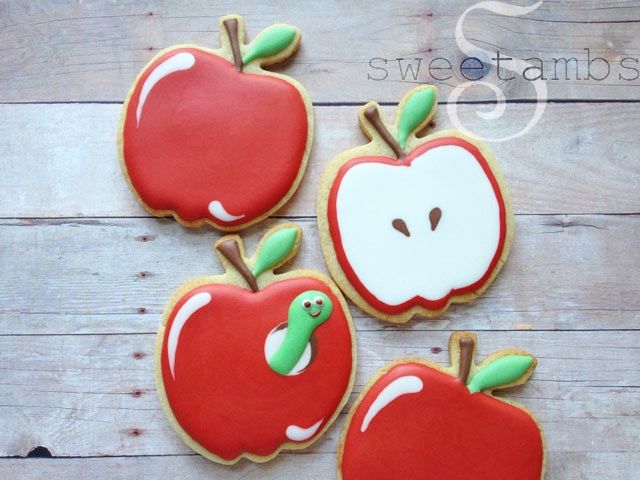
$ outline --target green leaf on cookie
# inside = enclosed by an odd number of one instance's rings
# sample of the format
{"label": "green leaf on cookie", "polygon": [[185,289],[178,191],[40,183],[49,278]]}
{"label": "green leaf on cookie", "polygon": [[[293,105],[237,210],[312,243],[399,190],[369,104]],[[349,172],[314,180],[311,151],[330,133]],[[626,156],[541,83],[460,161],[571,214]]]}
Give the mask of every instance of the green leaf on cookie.
{"label": "green leaf on cookie", "polygon": [[297,28],[284,24],[277,24],[267,28],[260,33],[252,43],[249,51],[244,56],[242,60],[244,65],[256,59],[270,57],[278,54],[290,46],[294,42],[298,32]]}
{"label": "green leaf on cookie", "polygon": [[496,359],[488,364],[481,367],[468,384],[468,388],[471,393],[480,392],[485,390],[489,390],[515,382],[526,373],[534,362],[534,358],[528,355],[506,355]]}
{"label": "green leaf on cookie", "polygon": [[409,92],[401,104],[400,108],[398,125],[397,130],[397,140],[401,147],[404,148],[409,137],[430,115],[436,102],[436,95],[435,88],[430,87],[419,87]]}
{"label": "green leaf on cookie", "polygon": [[272,233],[267,233],[265,238],[262,243],[257,254],[257,259],[253,268],[252,273],[256,277],[267,270],[273,268],[279,264],[289,256],[293,250],[295,246],[300,233],[299,227],[288,227],[277,229]]}

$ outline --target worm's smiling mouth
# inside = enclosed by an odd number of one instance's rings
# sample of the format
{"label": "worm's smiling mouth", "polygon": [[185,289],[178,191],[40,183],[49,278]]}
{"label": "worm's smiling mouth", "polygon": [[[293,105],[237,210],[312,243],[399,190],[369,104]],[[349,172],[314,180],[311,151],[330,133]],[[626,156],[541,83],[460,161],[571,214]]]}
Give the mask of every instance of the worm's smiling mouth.
{"label": "worm's smiling mouth", "polygon": [[321,312],[321,310],[316,311],[318,312],[313,312],[309,311],[308,314],[313,317],[314,317],[314,318],[319,316]]}

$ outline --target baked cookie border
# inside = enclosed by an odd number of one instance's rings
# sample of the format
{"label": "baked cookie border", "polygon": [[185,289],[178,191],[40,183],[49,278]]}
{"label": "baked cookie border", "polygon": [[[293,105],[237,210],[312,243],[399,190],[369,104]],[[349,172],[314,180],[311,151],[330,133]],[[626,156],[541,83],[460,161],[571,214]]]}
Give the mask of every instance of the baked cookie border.
{"label": "baked cookie border", "polygon": [[353,417],[367,394],[371,389],[385,374],[398,365],[409,363],[421,364],[454,377],[459,377],[459,370],[461,351],[461,340],[470,338],[473,343],[470,366],[467,376],[471,378],[483,367],[502,357],[510,355],[524,355],[532,357],[533,361],[525,373],[513,382],[482,391],[482,393],[496,400],[517,408],[530,416],[535,423],[541,436],[543,454],[540,480],[545,480],[547,461],[547,441],[543,430],[535,414],[525,406],[515,401],[494,395],[494,391],[512,388],[527,383],[537,366],[537,358],[526,350],[513,348],[501,349],[484,358],[480,363],[476,363],[477,349],[477,334],[469,331],[459,331],[451,334],[448,341],[449,361],[449,367],[441,363],[418,357],[409,356],[401,357],[386,364],[375,372],[362,389],[350,409],[339,437],[336,459],[337,476],[338,480],[342,480],[342,463],[347,433],[351,425]]}
{"label": "baked cookie border", "polygon": [[339,262],[336,247],[330,231],[329,214],[330,194],[341,168],[352,159],[357,157],[396,156],[395,151],[377,135],[372,132],[369,116],[372,109],[376,111],[381,122],[389,132],[397,132],[399,120],[398,115],[413,94],[426,90],[432,90],[435,98],[436,88],[430,84],[415,88],[407,93],[398,106],[396,117],[393,123],[387,124],[380,113],[380,105],[374,101],[370,101],[358,110],[359,126],[369,139],[369,143],[341,152],[332,159],[323,173],[317,199],[317,216],[320,241],[324,257],[332,277],[347,297],[368,314],[382,320],[397,324],[405,324],[414,317],[434,318],[442,314],[453,304],[459,304],[471,302],[484,293],[495,279],[508,259],[515,231],[515,222],[509,192],[500,167],[493,154],[485,144],[477,139],[460,131],[451,129],[442,130],[428,135],[422,135],[429,126],[436,112],[436,107],[415,127],[407,139],[404,150],[412,151],[421,146],[438,139],[445,138],[459,139],[477,148],[490,168],[502,197],[505,210],[505,235],[501,253],[486,280],[482,285],[471,292],[458,295],[448,295],[448,300],[444,307],[433,310],[417,304],[399,314],[390,314],[380,310],[366,300],[363,296],[352,284]]}
{"label": "baked cookie border", "polygon": [[240,54],[243,55],[251,49],[253,42],[247,43],[247,36],[244,18],[239,15],[234,14],[222,16],[219,20],[219,27],[221,46],[218,50],[191,43],[180,44],[171,46],[160,51],[149,60],[137,75],[129,89],[124,101],[120,114],[117,135],[117,148],[120,167],[130,189],[138,201],[148,213],[156,217],[172,217],[181,225],[188,228],[198,228],[204,225],[208,225],[222,232],[234,232],[243,230],[260,222],[272,215],[283,207],[293,196],[298,189],[306,171],[313,143],[315,126],[314,109],[311,98],[303,85],[293,77],[269,70],[263,68],[283,61],[294,55],[299,48],[301,40],[301,32],[294,26],[287,24],[274,24],[294,29],[296,33],[294,39],[289,46],[276,55],[256,59],[243,66],[243,72],[259,75],[265,75],[280,79],[292,85],[301,95],[307,114],[307,141],[299,169],[296,177],[288,192],[281,198],[279,202],[262,215],[246,222],[237,225],[227,226],[221,224],[210,218],[203,218],[192,221],[186,221],[174,210],[170,209],[158,210],[149,206],[140,195],[131,181],[126,164],[124,152],[124,126],[131,99],[139,83],[149,67],[165,55],[174,51],[185,48],[197,49],[220,57],[234,65],[234,55],[225,22],[236,22],[239,42]]}
{"label": "baked cookie border", "polygon": [[[259,463],[269,462],[283,451],[293,451],[307,448],[324,435],[338,417],[346,404],[353,390],[357,367],[357,338],[348,305],[342,293],[331,279],[318,271],[307,269],[297,269],[275,274],[274,270],[280,269],[297,254],[302,240],[303,231],[296,223],[287,222],[270,229],[260,240],[253,255],[247,256],[243,240],[239,235],[235,234],[223,236],[215,242],[214,248],[225,270],[222,274],[195,278],[183,283],[173,294],[164,309],[161,322],[156,334],[154,353],[154,363],[155,379],[158,396],[162,409],[172,428],[185,444],[195,452],[213,462],[225,465],[233,465],[243,458]],[[351,338],[351,346],[352,366],[348,385],[340,402],[324,427],[313,435],[311,439],[303,443],[285,442],[271,454],[267,456],[260,456],[248,452],[244,452],[232,460],[226,460],[208,450],[191,437],[179,424],[171,408],[164,386],[161,361],[162,349],[167,323],[176,304],[189,292],[198,287],[211,284],[235,285],[247,288],[247,281],[233,266],[229,260],[218,250],[218,245],[230,240],[237,242],[242,260],[250,269],[254,266],[261,248],[269,236],[288,228],[296,228],[298,233],[295,243],[288,255],[256,278],[260,289],[275,282],[302,277],[309,277],[320,281],[325,284],[339,301],[345,317]]]}

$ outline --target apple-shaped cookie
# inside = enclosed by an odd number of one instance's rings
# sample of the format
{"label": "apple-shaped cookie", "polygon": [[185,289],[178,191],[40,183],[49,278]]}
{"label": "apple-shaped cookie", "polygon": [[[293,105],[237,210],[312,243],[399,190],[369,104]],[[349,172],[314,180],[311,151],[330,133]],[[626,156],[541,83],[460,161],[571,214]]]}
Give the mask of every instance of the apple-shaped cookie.
{"label": "apple-shaped cookie", "polygon": [[295,27],[279,23],[267,28],[252,43],[246,44],[244,22],[240,16],[225,16],[220,21],[222,48],[216,51],[194,45],[178,45],[162,51],[151,60],[133,84],[124,104],[118,142],[122,169],[132,188],[146,209],[156,216],[172,215],[185,226],[196,227],[206,223],[225,231],[242,229],[275,212],[293,195],[303,175],[312,143],[313,129],[312,104],[303,87],[290,77],[265,70],[261,67],[285,60],[298,48],[301,36]]}
{"label": "apple-shaped cookie", "polygon": [[479,365],[474,365],[476,335],[466,332],[452,334],[449,344],[451,367],[447,368],[418,358],[403,359],[385,366],[364,389],[350,412],[340,440],[338,451],[338,476],[345,480],[443,479],[454,480],[540,480],[544,476],[545,458],[544,438],[538,424],[526,409],[515,402],[494,397],[491,391],[521,384],[527,381],[536,365],[536,359],[526,352],[515,350],[504,350],[489,356]]}
{"label": "apple-shaped cookie", "polygon": [[349,396],[354,379],[356,354],[354,334],[347,305],[337,287],[320,273],[309,270],[297,270],[279,274],[272,272],[296,254],[302,232],[295,224],[284,224],[268,232],[252,257],[246,258],[240,238],[236,236],[223,237],[215,245],[226,270],[224,275],[191,280],[179,289],[167,306],[158,334],[156,348],[157,384],[162,405],[173,427],[186,443],[197,452],[217,463],[231,464],[243,457],[259,462],[270,460],[282,449],[302,449],[317,439],[335,419]]}
{"label": "apple-shaped cookie", "polygon": [[492,155],[485,146],[457,131],[443,131],[424,137],[415,135],[426,128],[435,112],[435,87],[421,86],[409,92],[399,104],[396,122],[390,126],[382,119],[377,102],[370,102],[360,110],[360,125],[371,141],[366,145],[342,153],[332,160],[323,176],[318,199],[318,219],[323,249],[331,274],[344,292],[365,311],[379,318],[398,323],[406,322],[415,315],[434,316],[440,314],[452,303],[470,301],[484,291],[506,261],[513,235],[513,221],[508,194]]}

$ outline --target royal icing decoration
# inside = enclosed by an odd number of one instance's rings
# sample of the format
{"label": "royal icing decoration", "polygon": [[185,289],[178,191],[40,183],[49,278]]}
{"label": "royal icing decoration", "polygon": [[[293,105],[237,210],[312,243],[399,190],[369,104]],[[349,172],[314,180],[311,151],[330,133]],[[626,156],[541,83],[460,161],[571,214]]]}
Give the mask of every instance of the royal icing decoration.
{"label": "royal icing decoration", "polygon": [[322,423],[322,419],[317,422],[317,423],[306,429],[295,425],[288,426],[286,430],[286,435],[288,439],[292,441],[299,442],[307,440],[313,436],[317,432],[319,428]]}
{"label": "royal icing decoration", "polygon": [[272,272],[294,256],[300,245],[301,231],[295,224],[285,224],[269,231],[261,241],[254,256],[246,258],[240,238],[234,235],[222,238],[216,244],[216,250],[226,269],[224,275],[193,280],[181,287],[168,305],[159,331],[156,360],[158,389],[163,407],[174,428],[190,447],[210,459],[222,463],[234,463],[243,457],[256,461],[266,461],[283,449],[304,448],[317,439],[333,421],[348,398],[354,380],[355,348],[351,321],[346,304],[336,287],[318,272],[303,270],[277,274]]}
{"label": "royal icing decoration", "polygon": [[384,367],[366,387],[349,413],[339,447],[338,468],[341,479],[348,480],[379,478],[467,478],[477,480],[511,479],[526,480],[542,480],[544,471],[545,453],[542,433],[536,421],[524,408],[513,402],[508,402],[493,396],[492,391],[526,382],[535,367],[535,359],[526,352],[511,350],[496,353],[478,365],[473,364],[476,336],[467,332],[452,334],[449,347],[452,366],[447,368],[416,358],[401,360]]}
{"label": "royal icing decoration", "polygon": [[303,87],[290,77],[267,71],[261,67],[287,59],[298,48],[301,36],[295,27],[279,23],[267,28],[248,44],[242,17],[225,16],[220,21],[222,48],[216,51],[193,45],[178,45],[162,51],[145,67],[133,85],[125,102],[119,137],[121,164],[128,181],[146,208],[156,216],[174,215],[185,226],[197,226],[206,223],[223,230],[237,230],[255,223],[281,207],[295,191],[304,172],[312,140],[312,105]]}
{"label": "royal icing decoration", "polygon": [[506,190],[501,184],[495,162],[485,147],[455,131],[447,131],[426,137],[417,137],[416,133],[427,126],[435,112],[435,88],[428,86],[412,90],[399,105],[396,123],[388,126],[381,117],[376,103],[370,103],[361,108],[360,119],[364,130],[372,140],[370,144],[341,154],[332,161],[324,175],[319,198],[319,229],[329,232],[322,244],[332,274],[343,289],[358,305],[379,318],[400,322],[406,321],[416,314],[431,316],[441,313],[452,302],[469,301],[485,289],[506,259],[512,236],[512,217]]}
{"label": "royal icing decoration", "polygon": [[409,375],[398,378],[385,387],[372,403],[367,412],[362,423],[361,432],[365,432],[373,418],[385,407],[400,396],[412,393],[420,392],[424,385],[420,377]]}
{"label": "royal icing decoration", "polygon": [[327,320],[331,314],[333,309],[332,302],[327,295],[319,291],[306,291],[296,297],[292,302],[289,308],[287,326],[282,342],[275,351],[269,353],[267,360],[271,368],[278,373],[288,375],[297,365],[309,346],[309,340],[315,329]]}

